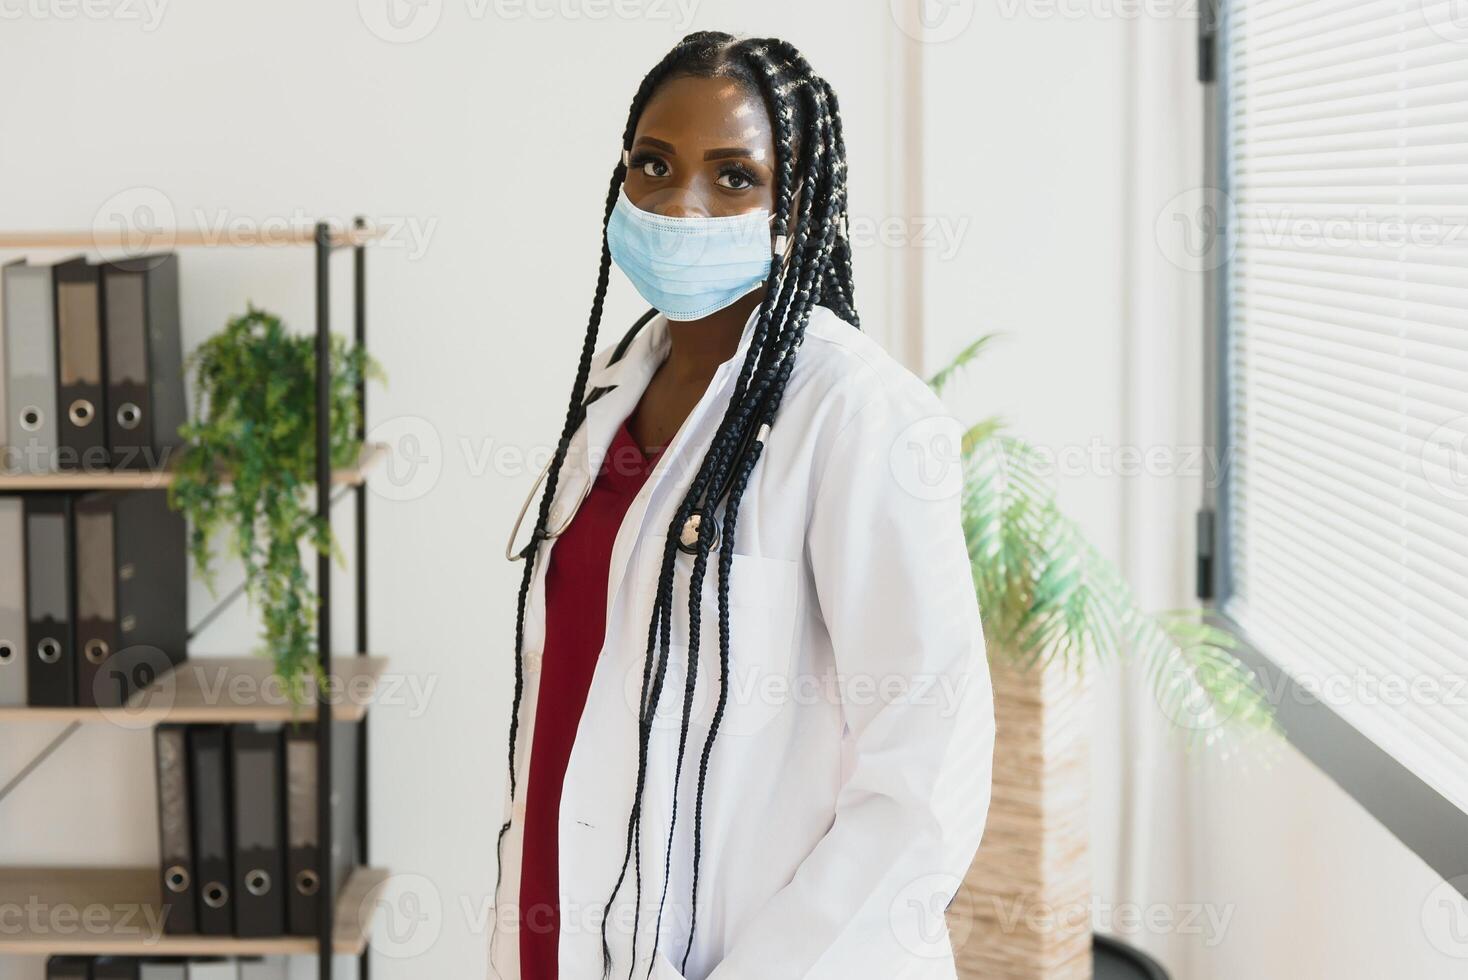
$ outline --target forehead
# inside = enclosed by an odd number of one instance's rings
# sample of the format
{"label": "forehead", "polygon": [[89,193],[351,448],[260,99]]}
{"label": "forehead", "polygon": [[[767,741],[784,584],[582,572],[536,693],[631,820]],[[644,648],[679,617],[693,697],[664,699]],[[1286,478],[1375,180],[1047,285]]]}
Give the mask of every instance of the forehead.
{"label": "forehead", "polygon": [[638,122],[636,137],[649,136],[692,149],[737,146],[773,150],[772,128],[762,97],[740,79],[681,76],[663,82],[650,98]]}

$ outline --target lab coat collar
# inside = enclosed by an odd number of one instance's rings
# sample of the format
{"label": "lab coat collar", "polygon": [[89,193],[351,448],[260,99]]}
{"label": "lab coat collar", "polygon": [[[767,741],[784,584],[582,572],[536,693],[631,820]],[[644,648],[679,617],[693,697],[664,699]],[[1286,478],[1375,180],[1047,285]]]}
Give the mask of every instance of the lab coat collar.
{"label": "lab coat collar", "polygon": [[632,412],[655,372],[667,355],[670,344],[666,319],[659,313],[637,335],[621,359],[588,374],[587,394],[601,388],[607,391],[587,406],[585,426],[578,435],[586,440],[577,447],[586,453],[586,474],[588,479],[597,471],[601,459],[608,450],[618,426]]}
{"label": "lab coat collar", "polygon": [[[599,388],[609,388],[626,383],[646,371],[643,385],[666,357],[670,348],[669,322],[664,314],[655,315],[633,340],[623,357],[614,363],[605,363],[588,374],[587,393]],[[760,307],[756,306],[750,313],[742,329],[738,346],[732,359],[742,359],[751,342]]]}
{"label": "lab coat collar", "polygon": [[649,363],[655,368],[667,355],[670,343],[667,319],[659,312],[636,335],[622,358],[595,368],[588,374],[587,389],[588,393],[598,388],[610,388],[621,384],[628,373],[637,370],[638,364]]}
{"label": "lab coat collar", "polygon": [[[588,476],[594,472],[608,449],[618,426],[633,411],[654,374],[668,354],[671,344],[668,319],[660,313],[654,316],[634,339],[621,359],[588,374],[587,393],[599,388],[610,389],[586,407],[585,442],[575,448],[588,453]],[[735,353],[721,365],[710,383],[711,391],[725,382],[729,373],[741,363],[751,343],[760,308],[756,306],[747,318]]]}
{"label": "lab coat collar", "polygon": [[[552,526],[564,526],[579,508],[608,450],[618,427],[634,410],[652,377],[667,355],[670,347],[669,325],[665,316],[657,314],[636,336],[621,359],[613,364],[604,364],[588,374],[587,391],[603,388],[608,390],[587,406],[585,421],[573,437],[551,516]],[[747,318],[735,353],[719,367],[700,403],[709,398],[716,398],[745,357],[752,339],[759,311],[757,306]],[[657,473],[664,472],[678,453],[665,453],[658,461]],[[691,479],[692,473],[683,473],[683,479]]]}

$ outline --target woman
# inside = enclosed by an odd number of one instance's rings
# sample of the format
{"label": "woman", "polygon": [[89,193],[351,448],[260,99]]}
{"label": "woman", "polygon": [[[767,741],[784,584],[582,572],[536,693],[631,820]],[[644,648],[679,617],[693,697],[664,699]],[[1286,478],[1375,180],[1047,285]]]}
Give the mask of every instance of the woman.
{"label": "woman", "polygon": [[[987,811],[993,730],[988,674],[959,515],[958,431],[929,390],[858,330],[847,219],[845,151],[836,95],[789,43],[703,32],[687,37],[646,76],[633,102],[607,198],[602,256],[590,320],[568,413],[522,559],[506,821],[502,828],[491,976],[532,980],[608,976],[771,980],[786,977],[953,977],[942,912],[975,852]],[[594,356],[613,261],[655,309],[620,342]]]}

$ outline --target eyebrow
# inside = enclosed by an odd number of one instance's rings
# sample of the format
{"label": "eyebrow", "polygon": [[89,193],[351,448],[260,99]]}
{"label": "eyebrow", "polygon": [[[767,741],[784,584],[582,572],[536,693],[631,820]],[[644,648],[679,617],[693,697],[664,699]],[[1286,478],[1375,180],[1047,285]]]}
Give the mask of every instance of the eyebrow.
{"label": "eyebrow", "polygon": [[[703,160],[708,161],[727,158],[743,158],[757,160],[762,160],[765,154],[762,150],[752,150],[746,147],[729,146],[710,149],[703,154]],[[635,145],[645,145],[662,151],[671,156],[677,156],[676,148],[669,142],[650,136],[643,136],[638,138]]]}
{"label": "eyebrow", "polygon": [[638,145],[645,144],[661,150],[672,156],[677,156],[676,148],[670,143],[648,136],[642,136],[636,142]]}
{"label": "eyebrow", "polygon": [[752,159],[756,159],[763,156],[762,152],[757,156],[755,152],[745,147],[725,147],[707,150],[702,158],[706,161],[724,158],[736,157]]}

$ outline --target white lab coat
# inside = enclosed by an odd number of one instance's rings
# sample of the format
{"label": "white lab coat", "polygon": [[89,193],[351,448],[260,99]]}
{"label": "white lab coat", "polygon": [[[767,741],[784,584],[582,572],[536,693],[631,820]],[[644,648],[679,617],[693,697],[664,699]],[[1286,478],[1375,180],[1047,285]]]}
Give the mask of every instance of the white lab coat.
{"label": "white lab coat", "polygon": [[[705,580],[697,686],[659,948],[652,961],[652,925],[661,895],[686,668],[690,556],[678,554],[670,663],[650,752],[641,823],[643,900],[636,975],[662,980],[778,980],[793,978],[938,980],[955,976],[942,912],[977,850],[989,803],[994,728],[991,688],[960,517],[959,427],[928,388],[865,335],[820,306],[813,311],[784,399],[739,511],[730,589],[731,694],[708,768],[695,941],[684,973],[678,972],[688,935],[694,801],[700,756],[718,692],[717,571],[712,560]],[[753,332],[751,315],[736,354],[721,367],[627,511],[612,550],[606,635],[568,765],[559,815],[562,980],[594,980],[602,975],[601,917],[622,863],[637,774],[637,715],[652,604],[666,528],[725,409]],[[610,346],[595,357],[587,388],[608,387],[575,436],[553,505],[552,526],[562,523],[668,349],[668,323],[656,315],[617,363],[608,365]],[[520,857],[544,625],[544,576],[553,540],[541,543],[525,617],[525,682],[518,747],[519,800],[510,807],[490,948],[490,977],[518,980]],[[615,976],[626,976],[631,961],[634,883],[630,870],[607,922]]]}

